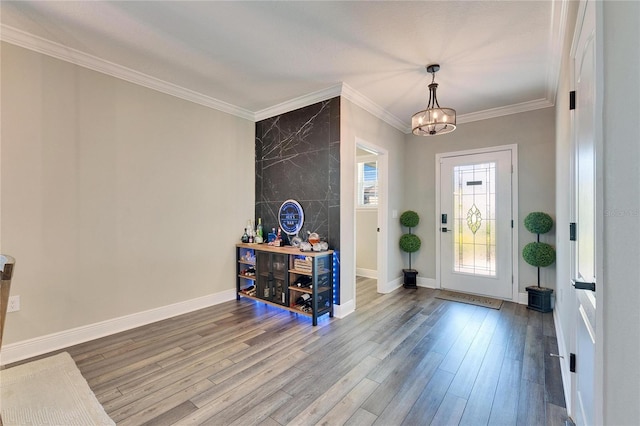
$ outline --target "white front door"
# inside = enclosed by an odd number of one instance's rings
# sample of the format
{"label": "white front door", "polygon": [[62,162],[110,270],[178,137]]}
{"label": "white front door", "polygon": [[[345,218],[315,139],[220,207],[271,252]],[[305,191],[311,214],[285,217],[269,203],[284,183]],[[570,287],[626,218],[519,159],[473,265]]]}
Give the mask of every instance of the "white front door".
{"label": "white front door", "polygon": [[440,244],[440,287],[445,289],[511,300],[513,296],[512,231],[512,151],[509,149],[463,155],[452,155],[444,154],[439,158],[440,174],[440,211],[437,219]]}
{"label": "white front door", "polygon": [[[572,55],[574,63],[574,85],[576,92],[576,106],[574,114],[574,173],[572,177],[574,196],[572,209],[576,225],[575,243],[572,252],[573,259],[572,272],[575,287],[576,309],[574,313],[575,327],[574,341],[576,358],[575,385],[572,390],[572,395],[575,419],[578,425],[595,425],[595,373],[596,323],[596,295],[595,288],[597,276],[596,199],[597,184],[596,155],[596,122],[599,118],[596,112],[596,40],[595,1],[588,1],[581,4],[576,25]],[[594,291],[585,288],[593,283]]]}

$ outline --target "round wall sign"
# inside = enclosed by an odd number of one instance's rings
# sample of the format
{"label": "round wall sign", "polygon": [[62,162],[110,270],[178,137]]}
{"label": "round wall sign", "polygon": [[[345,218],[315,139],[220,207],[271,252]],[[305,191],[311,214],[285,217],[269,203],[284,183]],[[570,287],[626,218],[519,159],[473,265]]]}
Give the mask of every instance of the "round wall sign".
{"label": "round wall sign", "polygon": [[297,235],[304,223],[304,213],[302,207],[298,202],[292,199],[288,199],[280,206],[278,217],[280,226],[283,232],[289,235]]}

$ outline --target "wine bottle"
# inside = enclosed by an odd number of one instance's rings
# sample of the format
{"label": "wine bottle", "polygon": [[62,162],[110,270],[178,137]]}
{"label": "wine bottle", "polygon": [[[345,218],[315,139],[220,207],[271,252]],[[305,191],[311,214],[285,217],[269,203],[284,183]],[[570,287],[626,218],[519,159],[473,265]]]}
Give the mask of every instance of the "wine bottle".
{"label": "wine bottle", "polygon": [[263,232],[263,228],[261,220],[261,218],[258,218],[258,223],[256,231],[256,236],[261,238],[262,239],[264,237]]}
{"label": "wine bottle", "polygon": [[312,299],[311,295],[307,294],[308,293],[304,293],[296,299],[296,304],[301,305],[306,305],[311,303],[311,299]]}

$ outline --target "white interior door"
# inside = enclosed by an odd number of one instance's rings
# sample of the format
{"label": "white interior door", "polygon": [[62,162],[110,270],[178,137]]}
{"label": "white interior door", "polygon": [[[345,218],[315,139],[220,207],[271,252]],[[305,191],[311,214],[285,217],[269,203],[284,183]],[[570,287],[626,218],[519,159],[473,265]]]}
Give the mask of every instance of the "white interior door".
{"label": "white interior door", "polygon": [[[572,274],[574,278],[576,304],[575,321],[575,348],[576,360],[575,383],[572,392],[575,419],[578,425],[595,425],[595,376],[594,372],[596,339],[596,294],[595,290],[597,265],[596,250],[596,127],[596,60],[595,5],[593,1],[582,2],[577,21],[573,47],[574,75],[574,85],[576,92],[576,106],[574,114],[574,161],[573,190],[575,195],[573,210],[577,230],[576,235],[576,242],[572,250],[573,256]],[[593,284],[593,290],[586,288]]]}
{"label": "white interior door", "polygon": [[512,236],[512,155],[511,149],[473,154],[440,157],[440,223],[439,227],[440,241],[440,283],[442,288],[463,292],[511,300],[513,295]]}

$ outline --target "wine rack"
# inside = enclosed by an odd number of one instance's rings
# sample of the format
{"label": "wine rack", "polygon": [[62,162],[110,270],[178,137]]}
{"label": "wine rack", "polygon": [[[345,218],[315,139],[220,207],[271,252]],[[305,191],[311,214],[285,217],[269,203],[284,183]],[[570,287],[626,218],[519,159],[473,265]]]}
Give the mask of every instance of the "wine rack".
{"label": "wine rack", "polygon": [[255,249],[237,247],[237,293],[243,292],[242,293],[248,296],[256,296],[257,292],[256,287],[256,264]]}
{"label": "wine rack", "polygon": [[274,247],[263,244],[243,244],[236,244],[237,260],[237,299],[244,297],[253,299],[300,314],[311,317],[313,325],[317,325],[317,317],[327,314],[333,318],[333,251],[317,252],[302,252],[298,249],[291,247]]}
{"label": "wine rack", "polygon": [[256,254],[257,260],[257,296],[270,302],[288,306],[289,302],[288,291],[288,274],[287,276],[288,257],[286,254],[266,252],[258,250]]}

